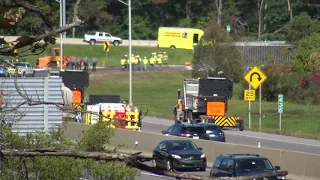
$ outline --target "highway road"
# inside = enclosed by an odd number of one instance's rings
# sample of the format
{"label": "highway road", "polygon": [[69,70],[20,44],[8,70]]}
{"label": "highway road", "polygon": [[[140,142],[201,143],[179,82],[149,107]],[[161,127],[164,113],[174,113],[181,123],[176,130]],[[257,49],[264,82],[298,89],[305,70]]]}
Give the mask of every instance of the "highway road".
{"label": "highway road", "polygon": [[[245,131],[231,130],[224,130],[226,137],[226,142],[236,144],[246,145],[253,146],[257,146],[260,141],[261,147],[268,148],[278,149],[283,150],[296,151],[316,154],[320,154],[320,141],[318,140],[307,139],[287,136],[271,134],[258,132],[249,131],[243,130]],[[173,121],[164,119],[149,117],[145,117],[143,120],[142,131],[148,132],[159,133],[163,130],[168,129],[173,123]]]}
{"label": "highway road", "polygon": [[[269,148],[285,150],[305,152],[308,153],[320,154],[320,141],[316,140],[306,139],[294,137],[279,135],[258,132],[246,131],[246,130],[241,132],[237,130],[224,130],[226,137],[226,142],[235,144],[239,144],[253,146],[257,146],[258,142],[260,142],[262,147]],[[161,133],[162,130],[166,130],[172,125],[174,121],[165,119],[150,117],[145,117],[143,120],[142,131],[146,132]],[[139,176],[136,177],[137,180],[149,180],[176,179],[173,178],[161,176],[147,172],[142,171]],[[185,173],[202,175],[203,176],[209,176],[210,169],[208,169],[204,172],[195,171],[189,172],[191,171]]]}

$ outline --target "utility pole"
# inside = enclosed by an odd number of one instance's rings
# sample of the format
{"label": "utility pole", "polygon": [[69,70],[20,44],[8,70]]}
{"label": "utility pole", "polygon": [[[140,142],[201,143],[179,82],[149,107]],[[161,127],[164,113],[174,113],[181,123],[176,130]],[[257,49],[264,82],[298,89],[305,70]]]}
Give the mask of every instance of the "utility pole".
{"label": "utility pole", "polygon": [[128,3],[123,2],[122,0],[117,0],[120,2],[128,6],[129,22],[129,100],[130,98],[129,103],[131,107],[133,105],[132,96],[132,56],[131,58],[132,52],[132,29],[131,24],[132,20],[131,13],[131,0],[128,0]]}

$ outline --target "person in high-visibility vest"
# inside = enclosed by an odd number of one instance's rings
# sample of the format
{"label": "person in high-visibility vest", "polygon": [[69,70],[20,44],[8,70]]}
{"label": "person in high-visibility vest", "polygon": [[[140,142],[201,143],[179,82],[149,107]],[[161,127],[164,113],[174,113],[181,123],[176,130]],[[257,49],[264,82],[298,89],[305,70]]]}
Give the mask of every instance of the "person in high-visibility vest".
{"label": "person in high-visibility vest", "polygon": [[143,60],[144,70],[146,71],[147,70],[148,60],[145,56]]}
{"label": "person in high-visibility vest", "polygon": [[168,65],[168,54],[165,52],[163,52],[163,63],[164,65]]}
{"label": "person in high-visibility vest", "polygon": [[178,104],[177,115],[176,120],[179,121],[180,120],[180,116],[182,115],[184,109],[182,100],[180,99],[178,99]]}
{"label": "person in high-visibility vest", "polygon": [[125,70],[126,68],[126,62],[125,58],[122,58],[120,61],[122,70]]}
{"label": "person in high-visibility vest", "polygon": [[153,70],[154,70],[155,64],[156,59],[155,59],[153,55],[152,55],[150,59],[149,58],[150,69]]}
{"label": "person in high-visibility vest", "polygon": [[159,54],[157,58],[157,63],[160,68],[162,65],[162,55]]}
{"label": "person in high-visibility vest", "polygon": [[58,60],[57,63],[57,68],[61,67],[60,66],[60,60]]}
{"label": "person in high-visibility vest", "polygon": [[134,54],[132,54],[130,59],[131,61],[131,67],[134,71],[135,63],[135,59]]}
{"label": "person in high-visibility vest", "polygon": [[124,58],[125,60],[125,68],[127,71],[129,66],[128,65],[128,56],[126,54]]}

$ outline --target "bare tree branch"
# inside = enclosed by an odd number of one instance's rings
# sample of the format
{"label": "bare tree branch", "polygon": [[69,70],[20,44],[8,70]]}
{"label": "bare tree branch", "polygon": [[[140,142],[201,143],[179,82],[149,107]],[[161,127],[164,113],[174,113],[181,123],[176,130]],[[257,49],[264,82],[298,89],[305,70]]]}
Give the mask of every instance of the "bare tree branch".
{"label": "bare tree branch", "polygon": [[48,27],[51,29],[53,29],[53,28],[52,21],[51,23],[47,17],[47,14],[44,13],[41,9],[41,8],[28,3],[28,2],[21,0],[5,0],[3,3],[3,7],[22,7],[27,10],[31,12],[33,12],[39,15],[46,25]]}
{"label": "bare tree branch", "polygon": [[[8,47],[0,48],[0,55],[9,56],[10,56],[13,54],[14,50],[27,46],[32,45],[35,43],[40,41],[43,40],[45,41],[45,44],[49,44],[52,40],[54,38],[50,38],[58,34],[69,30],[75,27],[81,26],[82,23],[83,25],[83,21],[79,19],[78,14],[78,10],[81,0],[77,0],[74,7],[74,20],[72,23],[68,24],[63,27],[58,28],[46,33],[39,36],[31,37],[21,37],[17,39],[17,43],[14,45],[10,47]],[[18,2],[19,1],[20,3],[20,0],[14,0]],[[29,8],[30,8],[33,6],[31,5]],[[18,5],[21,6],[23,5]]]}

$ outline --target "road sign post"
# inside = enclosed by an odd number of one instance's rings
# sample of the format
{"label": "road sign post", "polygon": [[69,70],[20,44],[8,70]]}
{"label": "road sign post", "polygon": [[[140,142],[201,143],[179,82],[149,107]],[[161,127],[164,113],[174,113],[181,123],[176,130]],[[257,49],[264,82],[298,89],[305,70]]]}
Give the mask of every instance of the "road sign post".
{"label": "road sign post", "polygon": [[[261,103],[262,105],[262,86],[261,86],[263,82],[267,79],[267,77],[259,68],[255,66],[255,67],[250,70],[245,76],[244,78],[248,83],[249,84],[249,88],[251,88],[251,86],[255,89],[257,89],[259,86],[259,130],[261,130],[261,126],[262,110]],[[250,113],[251,110],[251,105],[249,100],[249,113]],[[251,119],[249,121],[249,129],[251,125]],[[249,116],[250,119],[251,117],[251,113]]]}
{"label": "road sign post", "polygon": [[104,68],[105,67],[107,63],[108,52],[110,51],[110,43],[108,42],[104,42],[104,50],[106,53],[106,58],[104,62],[103,63]]}
{"label": "road sign post", "polygon": [[283,94],[278,94],[278,106],[279,120],[279,129],[281,133],[282,118],[281,120],[282,116],[281,118],[283,111]]}

